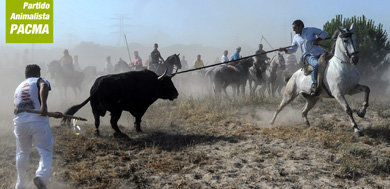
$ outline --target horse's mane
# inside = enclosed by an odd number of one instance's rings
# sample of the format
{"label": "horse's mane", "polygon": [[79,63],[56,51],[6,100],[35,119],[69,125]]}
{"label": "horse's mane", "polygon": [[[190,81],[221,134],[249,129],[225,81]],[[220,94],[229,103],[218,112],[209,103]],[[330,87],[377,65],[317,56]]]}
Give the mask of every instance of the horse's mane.
{"label": "horse's mane", "polygon": [[331,54],[334,54],[335,51],[336,41],[339,34],[340,33],[339,30],[336,30],[333,34],[331,38],[332,42],[331,49],[330,53],[331,51]]}
{"label": "horse's mane", "polygon": [[274,61],[275,57],[279,55],[274,55],[271,59],[270,62],[270,66]]}

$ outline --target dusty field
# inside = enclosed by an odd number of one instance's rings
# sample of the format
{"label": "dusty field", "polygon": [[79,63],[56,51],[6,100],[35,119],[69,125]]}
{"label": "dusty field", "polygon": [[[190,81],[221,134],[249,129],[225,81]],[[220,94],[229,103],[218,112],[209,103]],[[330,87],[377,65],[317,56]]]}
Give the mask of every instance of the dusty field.
{"label": "dusty field", "polygon": [[[84,109],[79,115],[86,116],[91,120],[80,125],[83,131],[80,136],[76,136],[71,128],[62,126],[55,120],[51,120],[55,139],[55,151],[50,188],[276,188],[390,188],[390,103],[372,100],[365,119],[355,118],[366,136],[359,138],[355,138],[344,113],[334,100],[323,100],[308,114],[313,127],[306,127],[300,117],[300,111],[303,103],[298,100],[284,110],[273,127],[268,124],[272,114],[280,99],[251,98],[239,99],[194,98],[182,96],[174,102],[160,101],[151,106],[144,118],[142,124],[143,134],[136,133],[132,125],[133,119],[125,112],[120,121],[122,131],[128,135],[130,139],[117,139],[112,136],[113,131],[105,118],[101,127],[101,137],[95,137],[89,107]],[[0,145],[0,188],[13,188],[16,179],[15,160],[15,142],[11,128],[1,134],[2,138]],[[33,151],[28,176],[32,180],[39,156],[37,152]],[[352,102],[352,106],[357,107],[358,103]]]}

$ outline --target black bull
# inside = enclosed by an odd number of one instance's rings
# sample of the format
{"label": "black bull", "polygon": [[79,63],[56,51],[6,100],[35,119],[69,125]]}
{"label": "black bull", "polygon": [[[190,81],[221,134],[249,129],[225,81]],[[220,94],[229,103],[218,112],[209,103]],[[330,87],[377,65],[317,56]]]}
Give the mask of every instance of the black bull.
{"label": "black bull", "polygon": [[112,128],[116,131],[114,135],[123,135],[118,127],[117,123],[121,115],[122,111],[128,111],[136,118],[134,125],[137,132],[141,132],[140,126],[142,117],[150,105],[160,98],[163,99],[175,100],[178,96],[178,92],[173,83],[170,76],[164,74],[158,77],[154,72],[147,70],[141,71],[134,71],[117,74],[107,75],[97,78],[90,91],[90,96],[85,101],[78,105],[73,106],[66,111],[65,114],[73,115],[81,108],[90,101],[94,117],[97,134],[99,135],[100,116],[104,116],[107,111],[111,112],[111,117],[110,121]]}

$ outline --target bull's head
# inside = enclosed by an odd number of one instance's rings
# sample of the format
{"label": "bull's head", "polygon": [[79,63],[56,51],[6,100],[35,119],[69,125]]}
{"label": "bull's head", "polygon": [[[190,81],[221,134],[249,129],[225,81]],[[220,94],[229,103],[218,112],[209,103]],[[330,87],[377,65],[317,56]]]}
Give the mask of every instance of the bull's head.
{"label": "bull's head", "polygon": [[166,68],[163,74],[158,77],[159,86],[160,88],[160,98],[165,99],[173,100],[177,98],[178,96],[178,92],[174,85],[172,81],[172,75],[167,75],[167,68]]}

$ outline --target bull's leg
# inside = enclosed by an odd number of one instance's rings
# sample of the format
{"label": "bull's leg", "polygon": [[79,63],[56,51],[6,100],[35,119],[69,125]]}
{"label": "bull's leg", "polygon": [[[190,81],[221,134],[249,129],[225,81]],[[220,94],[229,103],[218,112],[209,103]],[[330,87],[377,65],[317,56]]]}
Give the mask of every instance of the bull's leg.
{"label": "bull's leg", "polygon": [[361,93],[359,92],[364,92],[364,101],[361,108],[357,111],[357,115],[362,118],[364,118],[365,114],[366,114],[366,110],[369,105],[369,100],[370,88],[367,86],[362,85],[358,84],[351,93],[352,94]]}
{"label": "bull's leg", "polygon": [[142,132],[141,127],[140,128],[141,124],[141,118],[143,117],[137,116],[134,123],[134,126],[136,130],[136,132]]}
{"label": "bull's leg", "polygon": [[354,131],[355,136],[357,136],[358,137],[363,135],[359,128],[358,127],[353,117],[352,111],[345,98],[344,95],[340,94],[336,94],[338,95],[335,95],[335,98],[339,103],[347,114],[349,118]]}
{"label": "bull's leg", "polygon": [[317,97],[307,96],[306,98],[305,96],[306,102],[306,103],[302,111],[302,116],[304,120],[304,122],[308,125],[306,126],[310,126],[310,124],[307,117],[308,112],[313,108],[316,103],[318,99]]}
{"label": "bull's leg", "polygon": [[283,108],[287,105],[299,95],[294,91],[294,85],[293,87],[292,84],[289,86],[287,86],[285,92],[284,92],[282,101],[276,111],[270,123],[272,125],[276,119],[277,116]]}
{"label": "bull's leg", "polygon": [[100,124],[100,116],[98,112],[93,110],[94,119],[95,119],[96,134],[98,136],[100,136],[99,128]]}
{"label": "bull's leg", "polygon": [[117,123],[120,118],[122,112],[121,110],[119,111],[112,111],[111,113],[111,117],[110,122],[112,127],[115,131],[116,133],[114,134],[118,135],[122,135],[122,133],[119,128],[117,124]]}
{"label": "bull's leg", "polygon": [[136,132],[142,132],[141,127],[141,121],[142,117],[146,111],[146,110],[142,111],[141,111],[135,115],[135,119],[134,126],[136,130]]}

